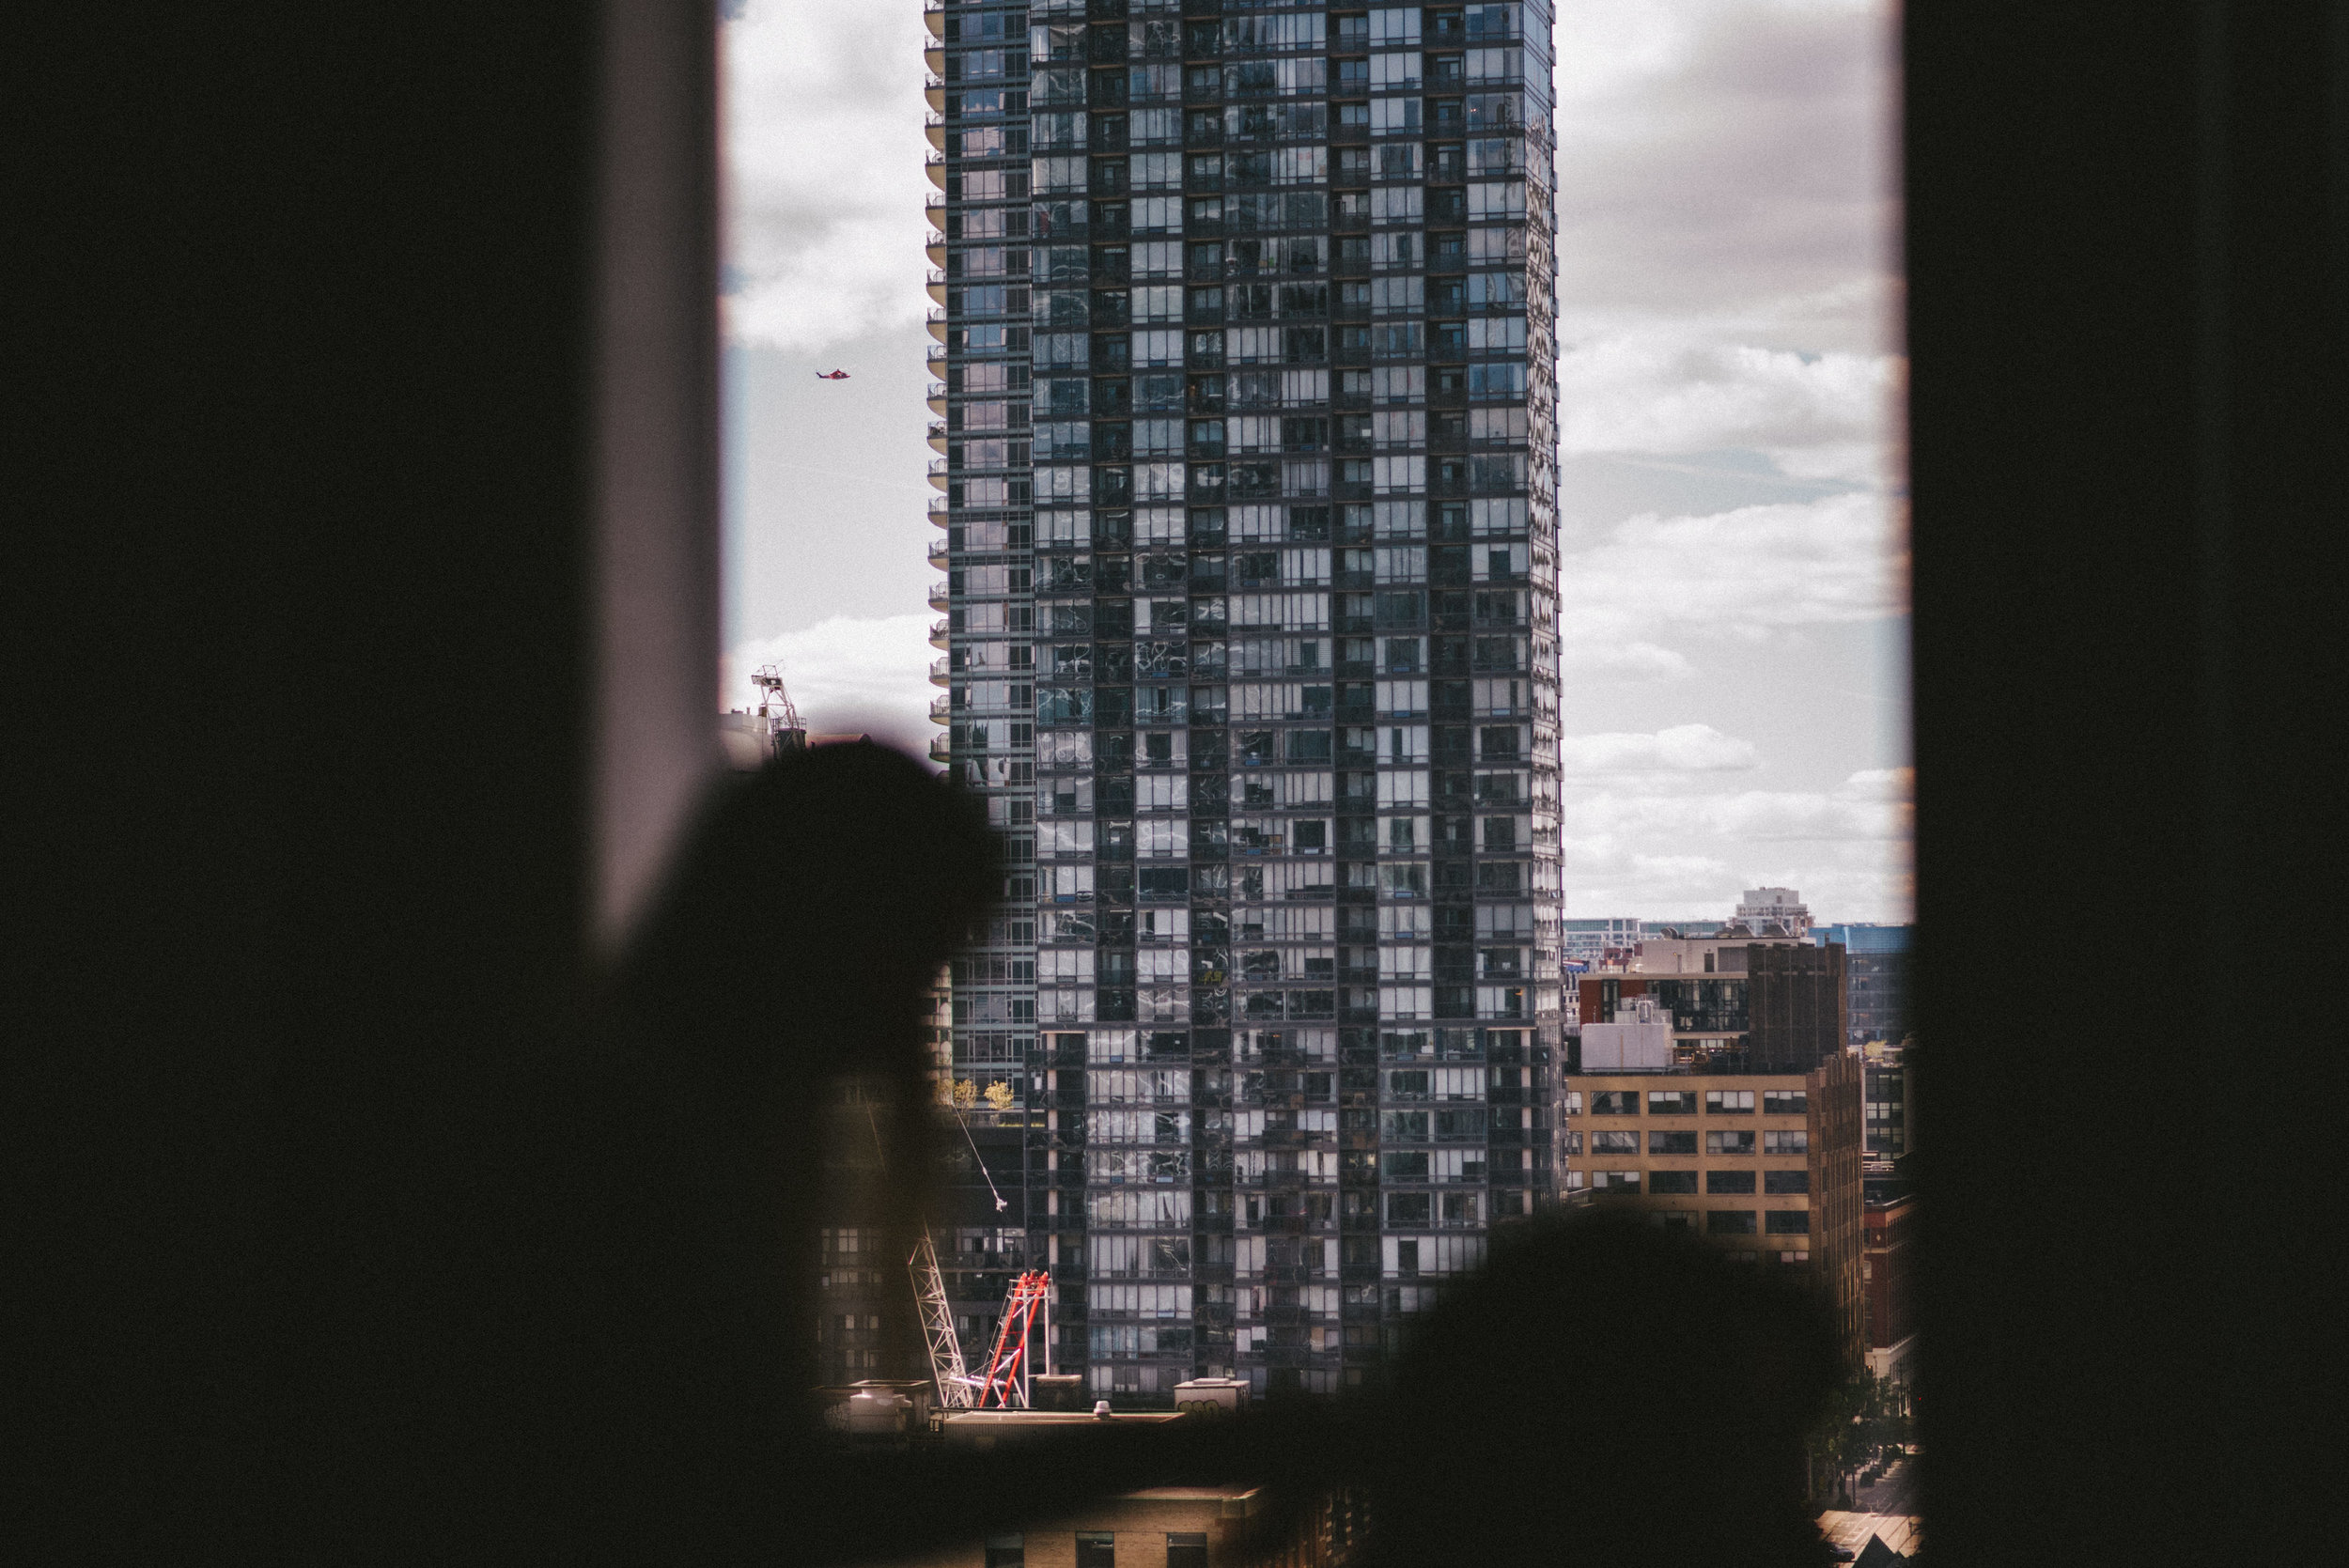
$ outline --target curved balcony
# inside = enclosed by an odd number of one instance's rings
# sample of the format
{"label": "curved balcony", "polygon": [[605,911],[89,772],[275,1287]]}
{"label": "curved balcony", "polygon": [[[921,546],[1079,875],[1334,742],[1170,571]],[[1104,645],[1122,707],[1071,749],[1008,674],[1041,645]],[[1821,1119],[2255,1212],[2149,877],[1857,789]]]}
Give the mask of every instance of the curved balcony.
{"label": "curved balcony", "polygon": [[930,334],[937,342],[944,343],[948,328],[946,312],[941,307],[933,306],[927,313],[926,323]]}
{"label": "curved balcony", "polygon": [[926,47],[924,54],[925,63],[928,70],[932,80],[941,80],[945,59],[945,52],[942,47]]}
{"label": "curved balcony", "polygon": [[951,762],[951,737],[947,735],[942,733],[932,737],[928,747],[927,753],[931,760],[942,764]]}
{"label": "curved balcony", "polygon": [[928,428],[928,442],[935,451],[942,452],[946,451],[947,436],[947,427],[941,422],[933,422]]}
{"label": "curved balcony", "polygon": [[932,381],[929,386],[926,398],[930,410],[942,417],[946,413],[949,390],[942,381]]}
{"label": "curved balcony", "polygon": [[927,508],[934,525],[941,527],[947,526],[947,517],[952,504],[943,495],[931,497]]}
{"label": "curved balcony", "polygon": [[950,554],[948,540],[940,539],[932,542],[927,548],[926,558],[933,567],[942,570],[947,569]]}
{"label": "curved balcony", "polygon": [[933,185],[942,191],[946,176],[946,160],[942,151],[935,151],[926,155],[926,171]]}
{"label": "curved balcony", "polygon": [[941,657],[931,661],[929,668],[929,682],[936,686],[944,687],[949,684],[949,658]]}
{"label": "curved balcony", "polygon": [[945,619],[941,619],[931,624],[928,638],[931,645],[943,649],[948,646],[951,629],[951,622]]}
{"label": "curved balcony", "polygon": [[933,147],[942,149],[945,132],[943,113],[926,113],[925,119],[926,134]]}
{"label": "curved balcony", "polygon": [[931,700],[928,710],[931,722],[941,726],[951,724],[951,695],[942,695]]}
{"label": "curved balcony", "polygon": [[926,601],[932,609],[942,613],[950,607],[950,593],[948,584],[941,581],[933,583],[930,588]]}

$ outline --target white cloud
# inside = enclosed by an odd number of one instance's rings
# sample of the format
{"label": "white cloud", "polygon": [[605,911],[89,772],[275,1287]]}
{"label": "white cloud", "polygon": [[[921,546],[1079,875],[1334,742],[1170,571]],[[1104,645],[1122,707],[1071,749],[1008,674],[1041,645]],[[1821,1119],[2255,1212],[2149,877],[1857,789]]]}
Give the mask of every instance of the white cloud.
{"label": "white cloud", "polygon": [[1914,768],[1905,768],[1863,770],[1851,774],[1841,792],[1853,799],[1870,799],[1911,802],[1914,798]]}
{"label": "white cloud", "polygon": [[926,312],[926,200],[934,191],[924,170],[923,48],[929,40],[918,7],[814,0],[747,0],[723,26],[728,195],[728,264],[732,284],[725,304],[726,330],[735,341],[810,353],[870,332],[921,321]]}
{"label": "white cloud", "polygon": [[1739,448],[1766,453],[1788,475],[1877,483],[1888,477],[1889,438],[1901,390],[1901,364],[1893,355],[1838,352],[1820,354],[1714,340],[1705,325],[1636,327],[1565,348],[1561,356],[1560,429],[1562,449],[1568,456],[1605,453],[1689,454]]}
{"label": "white cloud", "polygon": [[1829,791],[1704,790],[1686,776],[1591,784],[1568,778],[1563,800],[1566,899],[1570,914],[1724,918],[1745,887],[1771,885],[1797,887],[1820,919],[1906,920],[1912,905],[1911,846],[1914,817],[1906,800],[1908,769],[1862,770]]}
{"label": "white cloud", "polygon": [[1566,541],[1563,561],[1562,651],[1568,666],[1592,670],[1630,660],[1633,648],[1652,648],[1640,659],[1660,671],[1678,657],[1662,644],[1689,633],[1725,635],[1754,641],[1806,625],[1863,621],[1899,613],[1906,608],[1907,562],[1905,505],[1881,495],[1851,492],[1809,502],[1754,505],[1704,516],[1665,518],[1647,513]]}
{"label": "white cloud", "polygon": [[1838,340],[1810,346],[1846,349],[1875,342],[1882,325],[1866,298],[1888,283],[1898,219],[1892,114],[1893,5],[1888,0],[1580,0],[1562,12],[1557,35],[1561,298],[1570,310],[1625,310],[1674,318],[1844,288],[1864,278],[1877,287],[1852,297]]}
{"label": "white cloud", "polygon": [[836,617],[799,631],[743,643],[727,651],[723,661],[723,691],[727,707],[750,707],[757,698],[750,677],[761,665],[778,664],[795,705],[811,730],[869,734],[909,750],[925,751],[937,728],[927,720],[928,702],[939,691],[926,682],[930,661],[940,655],[926,642],[932,616],[918,614],[864,620]]}
{"label": "white cloud", "polygon": [[1653,734],[1610,733],[1563,737],[1562,743],[1563,767],[1568,776],[1628,772],[1671,772],[1742,770],[1759,767],[1759,753],[1750,742],[1727,736],[1706,724],[1694,723],[1668,728]]}
{"label": "white cloud", "polygon": [[1601,679],[1626,684],[1684,679],[1693,672],[1688,658],[1678,652],[1641,640],[1624,644],[1581,642],[1561,646],[1562,672],[1569,681]]}
{"label": "white cloud", "polygon": [[1761,452],[1787,474],[1887,486],[1899,476],[1898,180],[1892,127],[1893,6],[1887,0],[1583,0],[1562,13],[1558,26],[1561,433],[1566,454]]}

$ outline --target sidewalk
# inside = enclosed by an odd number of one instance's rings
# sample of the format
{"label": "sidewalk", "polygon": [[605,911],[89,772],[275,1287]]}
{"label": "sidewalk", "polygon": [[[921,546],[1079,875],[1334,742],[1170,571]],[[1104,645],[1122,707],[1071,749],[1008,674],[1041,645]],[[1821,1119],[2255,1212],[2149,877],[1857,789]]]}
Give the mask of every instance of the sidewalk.
{"label": "sidewalk", "polygon": [[1915,1463],[1912,1457],[1897,1461],[1874,1483],[1858,1489],[1855,1495],[1855,1512],[1870,1514],[1908,1514],[1914,1512],[1911,1500]]}
{"label": "sidewalk", "polygon": [[1913,1515],[1857,1512],[1828,1511],[1818,1516],[1817,1526],[1830,1545],[1849,1550],[1857,1558],[1866,1547],[1871,1538],[1880,1538],[1888,1548],[1906,1557],[1913,1557],[1921,1545],[1921,1521]]}
{"label": "sidewalk", "polygon": [[1913,1512],[1914,1459],[1898,1460],[1875,1483],[1857,1489],[1853,1511],[1829,1510],[1818,1515],[1818,1527],[1830,1545],[1850,1551],[1855,1559],[1865,1550],[1871,1538],[1881,1538],[1885,1546],[1906,1558],[1914,1556],[1921,1542],[1921,1521]]}

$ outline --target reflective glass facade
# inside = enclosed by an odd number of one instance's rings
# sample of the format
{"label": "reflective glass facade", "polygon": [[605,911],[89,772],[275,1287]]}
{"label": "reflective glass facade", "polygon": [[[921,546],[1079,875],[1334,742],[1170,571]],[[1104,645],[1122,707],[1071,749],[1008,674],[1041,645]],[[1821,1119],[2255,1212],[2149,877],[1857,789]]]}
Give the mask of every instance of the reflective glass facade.
{"label": "reflective glass facade", "polygon": [[940,759],[977,790],[1014,846],[1008,908],[955,968],[946,1041],[956,1078],[1014,1087],[1017,1109],[986,1115],[1032,1262],[1053,1269],[1057,1368],[1085,1371],[1095,1397],[1161,1398],[1192,1374],[1332,1391],[1373,1375],[1400,1322],[1480,1255],[1490,1228],[1544,1203],[1554,1186],[1549,1098],[1560,1026],[1551,23],[1546,3],[1388,8],[1065,0],[932,11],[934,424]]}

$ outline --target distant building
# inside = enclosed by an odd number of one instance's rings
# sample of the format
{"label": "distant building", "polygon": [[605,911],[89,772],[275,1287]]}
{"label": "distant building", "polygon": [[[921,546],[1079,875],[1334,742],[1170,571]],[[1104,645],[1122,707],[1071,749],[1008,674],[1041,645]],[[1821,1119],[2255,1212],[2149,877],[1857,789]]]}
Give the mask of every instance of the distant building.
{"label": "distant building", "polygon": [[1641,920],[1629,917],[1597,917],[1594,918],[1565,918],[1562,923],[1562,954],[1566,959],[1591,962],[1603,961],[1610,954],[1627,953],[1638,946],[1647,928]]}
{"label": "distant building", "polygon": [[1906,1029],[1906,986],[1912,926],[1905,924],[1836,924],[1812,928],[1812,937],[1818,943],[1840,942],[1846,948],[1849,981],[1850,1037],[1853,1043],[1900,1039]]}
{"label": "distant building", "polygon": [[1873,1041],[1864,1050],[1864,1094],[1866,1148],[1871,1157],[1896,1160],[1911,1150],[1908,1112],[1909,1070],[1902,1048]]}
{"label": "distant building", "polygon": [[1745,1263],[1809,1270],[1831,1300],[1848,1361],[1857,1368],[1866,1354],[1868,1329],[1862,1293],[1860,1063],[1849,1054],[1834,1053],[1808,1073],[1726,1073],[1686,1070],[1573,1073],[1563,1076],[1559,1188],[1569,1202],[1632,1208],[1657,1224],[1702,1234]]}
{"label": "distant building", "polygon": [[1746,889],[1735,918],[1758,933],[1774,924],[1783,927],[1786,935],[1802,937],[1810,930],[1811,917],[1797,890],[1782,888]]}
{"label": "distant building", "polygon": [[1915,1342],[1911,1302],[1911,1237],[1915,1200],[1905,1194],[1883,1202],[1866,1201],[1863,1209],[1862,1284],[1866,1296],[1868,1323],[1866,1367],[1872,1375],[1904,1384],[1910,1383]]}
{"label": "distant building", "polygon": [[1737,923],[1725,920],[1676,920],[1668,922],[1643,922],[1643,936],[1650,938],[1660,936],[1668,938],[1707,939],[1718,936]]}
{"label": "distant building", "polygon": [[[1265,1518],[1273,1501],[1261,1487],[1233,1485],[1157,1487],[1102,1498],[1048,1528],[974,1539],[964,1548],[917,1559],[912,1568],[1340,1568],[1361,1556],[1364,1520],[1359,1498],[1343,1491],[1307,1501],[1268,1535]],[[1075,1413],[988,1410],[943,1414],[936,1439],[945,1449],[992,1449],[1003,1442],[1118,1426],[1205,1418],[1165,1412]]]}
{"label": "distant building", "polygon": [[1813,947],[1789,937],[1756,938],[1733,923],[1727,935],[1710,938],[1650,937],[1641,942],[1622,972],[1586,972],[1577,977],[1579,1034],[1569,1061],[1592,1025],[1618,1022],[1618,1007],[1646,997],[1671,1017],[1675,1056],[1682,1064],[1708,1063],[1723,1070],[1806,1071],[1845,1049],[1844,955],[1841,946]]}

